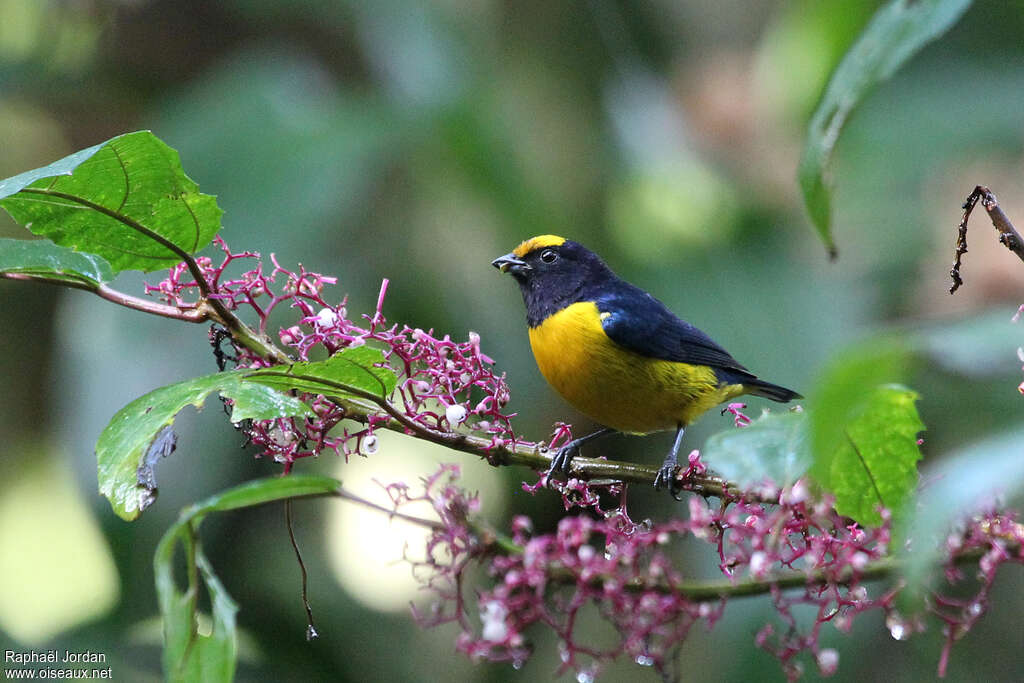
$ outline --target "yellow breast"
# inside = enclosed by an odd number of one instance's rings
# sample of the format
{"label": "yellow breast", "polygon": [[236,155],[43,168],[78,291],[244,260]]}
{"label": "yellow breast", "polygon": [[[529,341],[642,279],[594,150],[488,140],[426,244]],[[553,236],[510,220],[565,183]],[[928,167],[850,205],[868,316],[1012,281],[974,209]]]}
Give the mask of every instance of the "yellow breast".
{"label": "yellow breast", "polygon": [[529,331],[531,346],[540,371],[548,382],[573,406],[602,425],[624,432],[640,434],[674,428],[679,424],[688,424],[710,408],[743,392],[742,385],[720,385],[712,368],[644,357],[613,342],[603,331],[600,312],[593,302],[578,302],[548,317]]}

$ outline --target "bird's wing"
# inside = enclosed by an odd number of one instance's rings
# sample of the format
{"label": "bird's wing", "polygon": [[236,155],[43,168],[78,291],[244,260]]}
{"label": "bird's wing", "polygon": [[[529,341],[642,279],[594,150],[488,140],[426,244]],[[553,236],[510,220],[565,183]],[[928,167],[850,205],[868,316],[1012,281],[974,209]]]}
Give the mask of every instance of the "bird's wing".
{"label": "bird's wing", "polygon": [[695,326],[678,318],[659,301],[649,294],[621,280],[612,291],[606,291],[595,298],[601,316],[604,331],[614,342],[638,354],[659,359],[731,370],[742,376],[754,376],[726,351]]}

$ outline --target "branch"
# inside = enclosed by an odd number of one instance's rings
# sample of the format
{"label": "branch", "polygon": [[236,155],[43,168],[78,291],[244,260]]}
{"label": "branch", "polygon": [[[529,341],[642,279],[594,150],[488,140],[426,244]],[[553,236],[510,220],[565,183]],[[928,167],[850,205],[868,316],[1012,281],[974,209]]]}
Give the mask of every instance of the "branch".
{"label": "branch", "polygon": [[111,288],[104,284],[97,285],[91,282],[70,280],[61,280],[51,277],[26,273],[10,272],[0,274],[0,278],[62,286],[92,292],[104,299],[131,309],[167,318],[196,323],[206,322],[210,318],[208,309],[202,306],[188,309],[158,303],[151,300],[135,297]]}
{"label": "branch", "polygon": [[[632,591],[655,591],[682,595],[691,602],[714,602],[725,599],[763,595],[773,591],[827,585],[847,585],[855,581],[874,581],[896,577],[905,565],[905,561],[889,556],[873,562],[858,571],[847,565],[838,576],[826,569],[807,573],[794,571],[762,578],[733,581],[728,579],[686,582],[672,585],[664,581],[651,582],[635,579],[624,585],[626,589]],[[525,549],[511,538],[477,522],[466,520],[466,527],[478,540],[485,552],[502,555],[522,554]],[[446,527],[440,522],[408,515],[369,501],[340,488],[332,495],[434,531],[443,531]],[[548,580],[560,584],[574,584],[579,582],[579,575],[566,567],[556,567],[547,573]],[[956,565],[970,564],[978,561],[986,552],[982,549],[972,549],[952,559]],[[611,576],[597,575],[588,580],[587,584],[600,588]]]}
{"label": "branch", "polygon": [[[480,456],[494,466],[520,465],[539,470],[548,470],[554,454],[538,445],[514,442],[512,446],[495,446],[491,440],[479,436],[435,430],[413,420],[380,395],[347,385],[316,377],[311,379],[350,395],[365,399],[387,412],[390,418],[383,427],[456,450]],[[645,483],[653,485],[658,476],[659,468],[628,462],[578,457],[572,460],[571,476],[591,481],[605,479],[630,483]],[[742,491],[735,485],[719,476],[710,474],[694,474],[679,482],[680,488],[706,497],[711,496],[777,504],[777,499]],[[370,412],[364,403],[334,397],[334,400],[346,410],[346,418],[366,423]],[[301,374],[289,376],[302,378]]]}
{"label": "branch", "polygon": [[967,226],[969,218],[979,199],[986,210],[993,225],[999,233],[999,242],[1006,247],[1024,261],[1024,240],[1000,207],[994,194],[987,187],[978,185],[967,198],[962,207],[964,211],[962,219],[958,227],[958,234],[953,265],[950,273],[953,283],[950,289],[950,294],[954,293],[963,283],[960,272],[963,255],[967,253]]}
{"label": "branch", "polygon": [[[237,341],[261,356],[279,363],[289,363],[289,357],[266,338],[251,329],[218,299],[211,296],[210,286],[204,276],[202,269],[190,253],[166,238],[130,217],[84,198],[51,189],[25,187],[21,192],[57,197],[80,205],[108,216],[160,245],[171,252],[185,263],[199,290],[201,297],[197,309],[208,309],[203,315],[203,320],[213,320],[230,330]],[[155,312],[149,309],[129,306],[145,312]],[[122,303],[116,299],[110,299],[116,303]],[[158,311],[157,315],[165,315]]]}

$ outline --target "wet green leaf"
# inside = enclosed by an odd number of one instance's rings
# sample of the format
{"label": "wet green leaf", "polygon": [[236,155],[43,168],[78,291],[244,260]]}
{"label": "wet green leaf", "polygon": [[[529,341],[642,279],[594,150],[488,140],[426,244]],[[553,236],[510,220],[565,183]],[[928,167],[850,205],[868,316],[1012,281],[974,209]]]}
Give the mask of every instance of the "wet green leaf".
{"label": "wet green leaf", "polygon": [[47,240],[25,240],[0,238],[0,276],[8,273],[21,274],[46,280],[94,290],[100,285],[113,279],[113,273],[109,263],[102,258],[93,254],[75,252],[67,248],[58,246]]}
{"label": "wet green leaf", "polygon": [[917,464],[922,456],[916,439],[924,427],[915,408],[916,393],[900,386],[892,385],[877,388],[866,397],[866,405],[843,429],[844,439],[831,454],[829,470],[815,468],[815,479],[836,496],[836,511],[865,524],[877,524],[882,521],[877,509],[881,505],[899,514],[912,495],[918,482]]}
{"label": "wet green leaf", "polygon": [[311,410],[302,402],[266,386],[245,381],[243,377],[249,370],[238,370],[199,377],[157,389],[133,401],[119,411],[102,432],[96,446],[100,493],[108,498],[115,512],[124,519],[132,521],[156,499],[156,488],[153,470],[157,460],[173,451],[169,429],[178,413],[188,404],[200,409],[208,395],[215,392],[234,401],[231,419],[236,422],[246,419],[261,420],[295,415],[312,416]]}
{"label": "wet green leaf", "polygon": [[862,342],[857,347],[837,356],[820,375],[808,405],[810,445],[814,460],[811,470],[813,477],[823,488],[835,494],[837,511],[865,523],[878,523],[881,519],[875,507],[882,505],[898,512],[917,484],[916,462],[921,458],[916,436],[924,429],[915,407],[916,393],[893,383],[905,376],[909,356],[903,344],[889,339]]}

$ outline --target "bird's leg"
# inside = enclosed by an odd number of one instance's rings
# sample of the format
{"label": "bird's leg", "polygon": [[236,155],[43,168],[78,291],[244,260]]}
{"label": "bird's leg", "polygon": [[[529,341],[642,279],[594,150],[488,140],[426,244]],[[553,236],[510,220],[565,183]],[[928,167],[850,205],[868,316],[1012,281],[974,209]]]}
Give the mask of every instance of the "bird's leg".
{"label": "bird's leg", "polygon": [[608,428],[602,428],[602,429],[588,435],[573,440],[557,450],[552,459],[551,464],[547,472],[548,476],[560,471],[568,474],[571,464],[572,459],[579,453],[582,445],[587,442],[602,436],[613,433],[615,430]]}
{"label": "bird's leg", "polygon": [[667,486],[670,493],[677,501],[681,499],[676,495],[678,491],[675,473],[678,467],[677,463],[678,453],[680,449],[684,432],[684,426],[680,423],[677,427],[677,431],[674,443],[662,466],[659,470],[654,483],[654,488],[658,489],[663,485]]}

